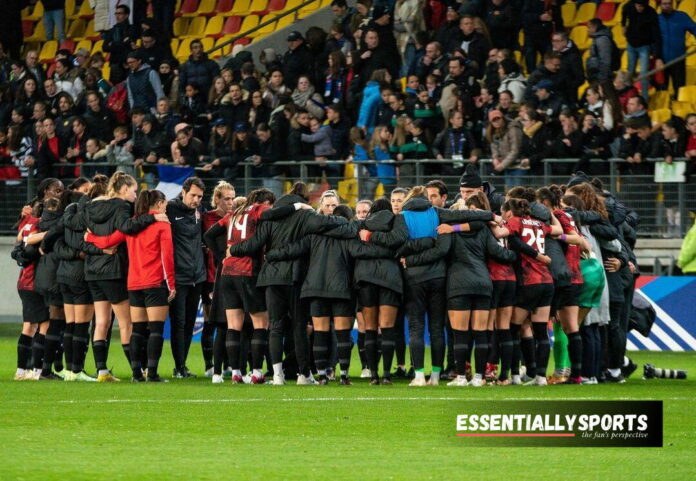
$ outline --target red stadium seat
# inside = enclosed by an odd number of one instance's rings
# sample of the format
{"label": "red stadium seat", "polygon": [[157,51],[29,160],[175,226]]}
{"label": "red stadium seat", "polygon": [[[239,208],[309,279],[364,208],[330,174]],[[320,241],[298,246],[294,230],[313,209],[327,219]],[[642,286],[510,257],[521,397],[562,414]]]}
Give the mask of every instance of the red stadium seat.
{"label": "red stadium seat", "polygon": [[219,0],[217,4],[216,9],[217,14],[224,14],[231,11],[232,8],[234,3],[234,0]]}
{"label": "red stadium seat", "polygon": [[232,35],[236,34],[240,30],[241,24],[241,17],[234,16],[227,18],[221,32],[219,36],[212,36],[214,37],[218,37]]}
{"label": "red stadium seat", "polygon": [[186,14],[191,15],[197,11],[198,7],[198,0],[183,0],[183,1],[179,10],[176,14],[176,16],[181,16]]}
{"label": "red stadium seat", "polygon": [[284,9],[286,4],[286,0],[270,0],[268,6],[268,11],[279,11]]}
{"label": "red stadium seat", "polygon": [[617,3],[605,2],[600,4],[595,13],[596,17],[600,19],[605,23],[611,21],[614,17],[616,10]]}
{"label": "red stadium seat", "polygon": [[70,39],[66,39],[60,44],[59,49],[60,50],[67,50],[73,53],[75,49],[76,43],[75,41]]}

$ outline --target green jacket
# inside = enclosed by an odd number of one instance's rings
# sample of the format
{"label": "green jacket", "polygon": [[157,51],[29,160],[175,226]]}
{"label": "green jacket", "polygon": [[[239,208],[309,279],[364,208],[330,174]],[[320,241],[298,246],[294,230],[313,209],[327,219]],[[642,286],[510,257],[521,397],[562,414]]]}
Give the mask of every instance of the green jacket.
{"label": "green jacket", "polygon": [[678,265],[684,273],[696,273],[696,222],[694,224],[687,234],[681,248],[677,263]]}

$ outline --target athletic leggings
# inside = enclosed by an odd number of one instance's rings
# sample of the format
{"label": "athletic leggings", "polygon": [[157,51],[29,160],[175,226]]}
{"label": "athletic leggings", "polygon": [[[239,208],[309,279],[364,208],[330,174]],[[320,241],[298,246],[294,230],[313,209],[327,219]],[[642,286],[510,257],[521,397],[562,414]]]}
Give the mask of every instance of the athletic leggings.
{"label": "athletic leggings", "polygon": [[446,278],[439,278],[432,280],[415,284],[406,283],[406,310],[409,326],[409,343],[412,363],[415,370],[424,369],[424,352],[425,348],[424,339],[426,313],[428,318],[428,329],[430,337],[432,366],[442,368],[444,359],[445,342],[444,335],[446,312]]}

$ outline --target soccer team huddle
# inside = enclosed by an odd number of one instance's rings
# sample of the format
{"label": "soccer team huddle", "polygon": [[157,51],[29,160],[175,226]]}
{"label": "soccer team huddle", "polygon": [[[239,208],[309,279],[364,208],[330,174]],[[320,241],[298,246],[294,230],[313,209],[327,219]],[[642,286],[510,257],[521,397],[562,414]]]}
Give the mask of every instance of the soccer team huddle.
{"label": "soccer team huddle", "polygon": [[[164,343],[165,323],[169,319],[174,378],[195,377],[187,365],[199,303],[203,304],[205,320],[201,340],[206,376],[221,384],[228,373],[233,383],[324,385],[334,380],[348,386],[353,342],[352,332],[357,319],[361,374],[371,385],[392,384],[393,377],[410,378],[410,386],[436,385],[447,381],[449,386],[583,384],[624,381],[637,367],[625,355],[628,322],[637,272],[634,254],[636,216],[595,180],[578,171],[564,186],[514,187],[503,195],[482,180],[473,164],[464,171],[455,197],[439,179],[409,189],[398,187],[386,198],[358,201],[355,213],[332,191],[323,192],[317,209],[310,207],[308,187],[300,181],[278,200],[271,191],[260,187],[239,198],[231,184],[223,181],[216,185],[207,212],[202,208],[206,186],[197,176],[187,179],[178,198],[169,201],[159,190],[139,190],[135,179],[126,173],[77,180],[66,188],[59,179],[46,179],[39,185],[37,197],[21,211],[13,257],[21,267],[18,290],[23,306],[23,329],[18,341],[16,380],[120,381],[107,367],[112,324],[118,322],[121,345],[132,371],[132,382],[165,382],[158,369]],[[555,371],[547,378],[551,347],[549,332],[552,328]],[[430,344],[430,368],[426,377],[426,327]],[[90,342],[96,367],[84,365]]]}

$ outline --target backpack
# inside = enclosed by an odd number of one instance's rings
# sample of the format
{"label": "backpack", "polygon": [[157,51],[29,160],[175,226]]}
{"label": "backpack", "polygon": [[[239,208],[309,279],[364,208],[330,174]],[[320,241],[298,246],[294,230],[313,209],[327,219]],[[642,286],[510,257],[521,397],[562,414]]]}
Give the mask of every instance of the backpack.
{"label": "backpack", "polygon": [[613,38],[610,38],[611,44],[611,68],[612,72],[620,71],[621,67],[622,51],[618,47],[616,43]]}
{"label": "backpack", "polygon": [[125,80],[114,87],[107,97],[106,102],[106,108],[110,110],[113,113],[118,124],[122,125],[127,123],[128,117],[128,94]]}

